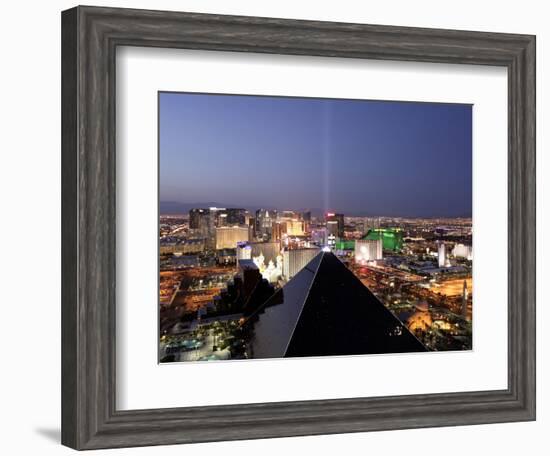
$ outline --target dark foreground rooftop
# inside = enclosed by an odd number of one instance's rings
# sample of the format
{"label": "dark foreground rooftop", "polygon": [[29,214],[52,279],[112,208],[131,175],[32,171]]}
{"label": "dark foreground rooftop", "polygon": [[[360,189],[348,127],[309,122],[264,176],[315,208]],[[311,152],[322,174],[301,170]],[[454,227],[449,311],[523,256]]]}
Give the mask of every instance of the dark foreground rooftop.
{"label": "dark foreground rooftop", "polygon": [[245,322],[244,327],[249,334],[249,358],[265,358],[390,353],[419,352],[427,351],[426,347],[411,333],[335,255],[329,252],[321,252],[287,284],[270,298]]}

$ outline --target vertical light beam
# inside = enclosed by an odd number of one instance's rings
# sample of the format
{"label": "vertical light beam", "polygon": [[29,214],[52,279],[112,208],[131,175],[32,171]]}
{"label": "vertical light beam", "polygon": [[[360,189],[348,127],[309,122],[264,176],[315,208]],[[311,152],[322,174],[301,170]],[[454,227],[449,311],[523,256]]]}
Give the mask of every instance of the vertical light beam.
{"label": "vertical light beam", "polygon": [[323,101],[322,120],[322,142],[321,146],[322,150],[323,168],[323,179],[322,183],[323,189],[323,210],[325,214],[331,209],[330,190],[330,173],[331,137],[332,111],[332,102],[328,100]]}

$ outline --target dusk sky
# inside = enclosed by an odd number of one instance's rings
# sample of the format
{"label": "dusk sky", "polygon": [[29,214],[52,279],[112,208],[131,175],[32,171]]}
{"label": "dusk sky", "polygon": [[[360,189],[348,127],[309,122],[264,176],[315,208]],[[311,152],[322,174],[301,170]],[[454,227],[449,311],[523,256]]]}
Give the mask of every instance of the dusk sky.
{"label": "dusk sky", "polygon": [[312,209],[336,211],[351,215],[424,216],[471,216],[472,207],[472,105],[301,98],[171,93],[160,93],[159,98],[160,120],[160,202],[186,203],[214,202],[235,207],[256,208],[262,207],[295,210]]}

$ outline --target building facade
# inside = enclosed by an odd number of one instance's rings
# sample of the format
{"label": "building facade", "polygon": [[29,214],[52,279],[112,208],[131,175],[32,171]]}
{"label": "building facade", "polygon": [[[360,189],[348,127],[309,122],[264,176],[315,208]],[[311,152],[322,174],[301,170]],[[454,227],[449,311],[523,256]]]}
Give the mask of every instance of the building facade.
{"label": "building facade", "polygon": [[356,240],[354,249],[355,259],[356,263],[365,263],[371,261],[381,260],[383,257],[383,245],[381,239],[374,240],[364,239]]}
{"label": "building facade", "polygon": [[265,241],[271,240],[272,236],[273,224],[277,219],[277,211],[264,209],[260,209],[256,211],[256,237],[260,238]]}
{"label": "building facade", "polygon": [[249,243],[247,242],[240,242],[238,243],[237,244],[236,253],[236,257],[237,261],[242,260],[251,260],[252,258],[252,249]]}
{"label": "building facade", "polygon": [[243,225],[247,224],[247,211],[242,208],[228,208],[225,210],[227,225]]}
{"label": "building facade", "polygon": [[236,249],[238,243],[243,242],[247,242],[249,239],[249,231],[248,227],[244,226],[234,226],[230,227],[216,227],[216,240],[215,244],[216,246],[216,250],[227,249]]}
{"label": "building facade", "polygon": [[468,260],[472,260],[472,246],[459,243],[454,246],[454,247],[452,251],[452,255],[456,258],[463,258]]}
{"label": "building facade", "polygon": [[397,251],[401,251],[403,247],[403,230],[399,228],[371,228],[363,238],[363,239],[376,240],[382,240],[383,249],[388,250]]}
{"label": "building facade", "polygon": [[438,245],[438,265],[441,269],[442,268],[446,266],[446,247],[444,242],[439,242]]}
{"label": "building facade", "polygon": [[327,213],[325,217],[326,225],[329,235],[333,235],[337,238],[344,238],[344,215],[342,214],[331,213]]}
{"label": "building facade", "polygon": [[251,255],[253,259],[254,258],[262,256],[267,264],[270,261],[276,262],[277,256],[279,256],[281,252],[280,242],[250,242],[251,251]]}
{"label": "building facade", "polygon": [[286,224],[286,233],[290,236],[303,236],[305,233],[304,226],[304,222],[300,220],[289,220],[285,222]]}
{"label": "building facade", "polygon": [[207,237],[209,232],[210,222],[210,213],[209,209],[199,208],[189,210],[189,228],[202,236]]}
{"label": "building facade", "polygon": [[321,250],[317,248],[305,248],[303,249],[284,250],[283,255],[283,276],[287,281],[290,280],[302,269],[316,256],[320,253]]}

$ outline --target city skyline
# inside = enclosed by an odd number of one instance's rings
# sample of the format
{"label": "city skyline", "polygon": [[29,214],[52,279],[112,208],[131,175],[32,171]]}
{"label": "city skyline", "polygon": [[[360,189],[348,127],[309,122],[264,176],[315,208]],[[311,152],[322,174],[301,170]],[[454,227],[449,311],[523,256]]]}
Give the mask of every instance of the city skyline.
{"label": "city skyline", "polygon": [[159,322],[158,360],[163,363],[297,357],[472,350],[473,285],[472,176],[472,105],[381,101],[159,92],[159,100]]}
{"label": "city skyline", "polygon": [[471,217],[472,200],[471,105],[377,101],[169,93],[161,92],[159,96],[160,195],[161,213],[171,213],[163,208],[211,205],[230,207],[306,210],[317,212],[335,211],[357,216],[444,217]]}
{"label": "city skyline", "polygon": [[296,212],[310,212],[312,217],[322,219],[329,213],[340,213],[346,217],[355,218],[382,219],[390,219],[431,220],[472,219],[472,215],[432,215],[428,216],[408,215],[390,215],[367,212],[355,212],[343,211],[333,208],[329,208],[326,212],[323,208],[300,207],[296,207],[292,205],[287,205],[282,207],[278,207],[263,205],[258,205],[248,206],[236,204],[225,204],[217,202],[195,203],[182,203],[174,201],[160,201],[160,216],[188,216],[188,212],[192,209],[231,209],[240,208],[245,210],[252,214],[259,210],[264,210],[279,212],[289,211]]}

